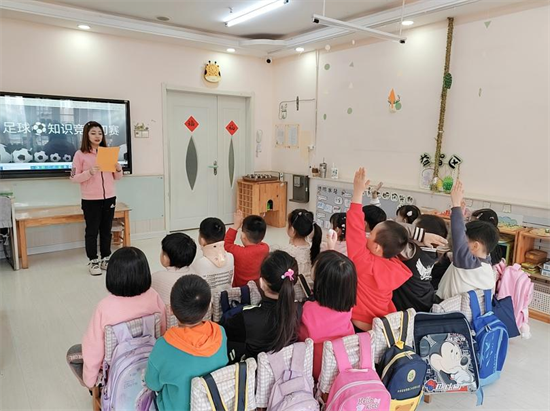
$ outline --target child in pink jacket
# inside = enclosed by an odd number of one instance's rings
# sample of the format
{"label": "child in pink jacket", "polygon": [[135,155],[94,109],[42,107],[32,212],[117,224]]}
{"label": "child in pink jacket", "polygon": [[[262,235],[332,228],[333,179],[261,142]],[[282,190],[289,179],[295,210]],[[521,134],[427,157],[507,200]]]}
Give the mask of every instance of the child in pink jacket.
{"label": "child in pink jacket", "polygon": [[[111,232],[116,203],[114,181],[122,178],[122,168],[118,162],[115,165],[116,172],[101,172],[96,164],[98,147],[107,147],[102,126],[93,120],[84,125],[81,149],[75,153],[70,180],[81,185],[82,208],[86,224],[85,237],[86,252],[89,259],[89,270],[91,275],[101,275],[102,270],[106,270],[109,261],[111,240]],[[101,262],[98,258],[97,249],[97,242],[98,232],[100,237]]]}
{"label": "child in pink jacket", "polygon": [[110,294],[99,302],[91,319],[81,345],[74,345],[69,351],[67,357],[70,367],[82,383],[89,388],[95,386],[102,366],[105,354],[104,330],[107,325],[115,325],[127,321],[156,313],[160,313],[161,325],[161,333],[165,332],[166,324],[165,305],[156,291],[151,288],[151,275],[148,262],[143,252],[135,247],[125,247],[118,250],[112,255],[106,274],[106,286]]}

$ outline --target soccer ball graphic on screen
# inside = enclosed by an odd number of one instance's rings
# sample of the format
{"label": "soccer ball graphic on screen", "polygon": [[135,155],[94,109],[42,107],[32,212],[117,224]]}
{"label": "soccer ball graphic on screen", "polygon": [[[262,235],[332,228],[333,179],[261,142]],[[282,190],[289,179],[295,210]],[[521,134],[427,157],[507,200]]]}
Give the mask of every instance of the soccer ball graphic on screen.
{"label": "soccer ball graphic on screen", "polygon": [[46,132],[46,126],[45,124],[40,122],[36,122],[33,126],[32,128],[34,132],[38,135],[40,135],[45,132]]}
{"label": "soccer ball graphic on screen", "polygon": [[51,162],[59,162],[61,160],[61,156],[57,153],[54,153],[49,156]]}
{"label": "soccer ball graphic on screen", "polygon": [[14,163],[26,163],[30,162],[33,158],[28,149],[24,148],[14,150],[12,154]]}
{"label": "soccer ball graphic on screen", "polygon": [[34,153],[33,157],[35,162],[42,163],[47,161],[48,157],[44,151],[41,151]]}
{"label": "soccer ball graphic on screen", "polygon": [[64,154],[62,157],[62,160],[65,162],[70,162],[72,160],[72,156],[68,154]]}

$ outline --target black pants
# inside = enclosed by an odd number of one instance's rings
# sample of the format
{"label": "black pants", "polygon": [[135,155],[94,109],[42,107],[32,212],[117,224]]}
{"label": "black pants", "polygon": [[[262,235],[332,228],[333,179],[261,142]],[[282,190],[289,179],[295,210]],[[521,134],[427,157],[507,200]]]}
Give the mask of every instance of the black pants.
{"label": "black pants", "polygon": [[115,211],[116,197],[111,198],[102,200],[82,200],[82,208],[86,224],[85,235],[85,245],[87,257],[91,260],[98,258],[97,251],[97,244],[98,232],[100,239],[100,251],[102,259],[111,255],[112,224]]}

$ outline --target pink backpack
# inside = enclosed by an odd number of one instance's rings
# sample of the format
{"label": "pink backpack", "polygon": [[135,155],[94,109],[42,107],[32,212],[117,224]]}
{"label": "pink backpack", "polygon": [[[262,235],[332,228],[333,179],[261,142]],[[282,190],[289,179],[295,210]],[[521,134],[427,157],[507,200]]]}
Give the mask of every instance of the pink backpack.
{"label": "pink backpack", "polygon": [[376,371],[372,369],[371,348],[371,340],[369,332],[358,334],[360,349],[360,369],[353,369],[351,365],[342,338],[332,342],[334,352],[339,372],[331,388],[327,402],[326,411],[365,411],[369,410],[390,411],[391,396],[381,381]]}
{"label": "pink backpack", "polygon": [[508,296],[512,298],[516,323],[520,331],[523,338],[528,338],[531,336],[528,321],[529,315],[528,308],[533,298],[533,292],[534,286],[529,277],[521,268],[520,264],[515,264],[512,266],[507,266],[504,261],[495,266],[499,276],[499,280],[496,289],[496,294],[500,300]]}

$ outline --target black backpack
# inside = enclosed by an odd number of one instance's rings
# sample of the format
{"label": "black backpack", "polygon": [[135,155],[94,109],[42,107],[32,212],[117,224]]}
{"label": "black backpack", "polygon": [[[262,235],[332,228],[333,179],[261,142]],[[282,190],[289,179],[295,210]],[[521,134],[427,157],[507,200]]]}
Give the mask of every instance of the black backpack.
{"label": "black backpack", "polygon": [[233,317],[242,311],[245,306],[251,305],[250,292],[248,285],[240,286],[241,294],[240,301],[234,300],[229,301],[228,292],[226,291],[221,292],[220,297],[220,303],[222,311],[222,315],[220,321],[221,326],[229,319]]}
{"label": "black backpack", "polygon": [[385,316],[381,318],[384,327],[383,330],[388,348],[384,353],[380,361],[377,366],[377,371],[383,383],[391,395],[392,403],[392,409],[404,407],[409,410],[415,410],[421,400],[424,380],[426,373],[427,365],[411,347],[406,345],[407,333],[410,317],[409,311],[401,312],[401,329],[400,336],[396,339],[389,321]]}

